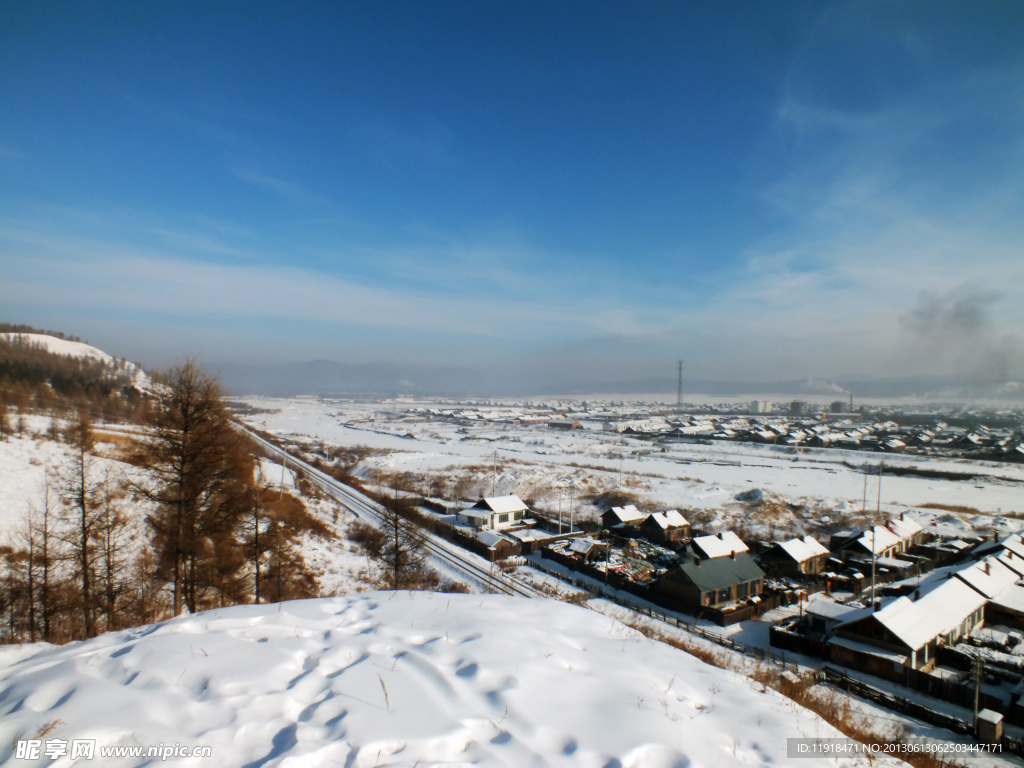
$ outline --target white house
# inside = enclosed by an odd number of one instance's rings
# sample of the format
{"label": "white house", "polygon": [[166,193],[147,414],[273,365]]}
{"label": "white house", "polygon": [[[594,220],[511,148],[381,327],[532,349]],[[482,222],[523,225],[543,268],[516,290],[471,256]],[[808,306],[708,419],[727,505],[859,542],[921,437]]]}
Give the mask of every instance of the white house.
{"label": "white house", "polygon": [[492,529],[496,530],[505,529],[520,524],[529,514],[529,510],[526,504],[516,495],[483,498],[471,507],[463,510],[459,513],[459,521],[480,529]]}

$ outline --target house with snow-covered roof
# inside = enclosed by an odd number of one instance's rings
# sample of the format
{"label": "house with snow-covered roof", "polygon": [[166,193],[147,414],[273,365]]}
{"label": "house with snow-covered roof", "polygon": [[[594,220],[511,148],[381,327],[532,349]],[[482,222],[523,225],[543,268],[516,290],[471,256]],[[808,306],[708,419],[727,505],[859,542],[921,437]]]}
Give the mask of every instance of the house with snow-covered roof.
{"label": "house with snow-covered roof", "polygon": [[822,572],[831,552],[810,535],[777,543],[760,554],[759,559],[761,564],[769,573],[790,575],[803,574],[818,574]]}
{"label": "house with snow-covered roof", "polygon": [[475,536],[476,540],[485,549],[487,558],[493,562],[520,554],[522,550],[520,543],[491,530],[482,530]]}
{"label": "house with snow-covered roof", "polygon": [[732,556],[737,553],[749,553],[749,548],[733,531],[721,531],[716,534],[696,537],[692,541],[690,545],[694,555],[702,559],[712,559]]}
{"label": "house with snow-covered roof", "polygon": [[733,551],[730,555],[709,559],[693,557],[681,561],[679,565],[667,571],[650,585],[654,591],[675,598],[688,608],[723,608],[751,598],[759,598],[763,588],[764,573],[754,561],[748,551]]}
{"label": "house with snow-covered roof", "polygon": [[482,498],[472,506],[459,512],[459,521],[475,528],[500,530],[521,524],[523,520],[529,516],[529,507],[516,495]]}
{"label": "house with snow-covered roof", "polygon": [[852,532],[843,540],[838,540],[838,534],[832,536],[831,549],[845,560],[852,558],[892,558],[922,543],[924,534],[922,526],[903,512],[899,517],[888,521],[884,526],[876,525],[869,529]]}
{"label": "house with snow-covered roof", "polygon": [[613,507],[601,515],[603,527],[610,528],[622,525],[636,528],[642,523],[646,516],[637,509],[635,505],[631,504],[623,507]]}
{"label": "house with snow-covered roof", "polygon": [[654,513],[648,516],[640,525],[640,529],[648,539],[657,543],[670,543],[685,540],[691,536],[691,524],[676,510],[669,510],[663,513]]}
{"label": "house with snow-covered roof", "polygon": [[918,600],[901,597],[866,615],[838,626],[830,643],[830,658],[832,662],[881,676],[902,681],[904,667],[927,670],[934,666],[937,647],[954,644],[984,623],[984,609],[987,598],[959,578],[949,578]]}

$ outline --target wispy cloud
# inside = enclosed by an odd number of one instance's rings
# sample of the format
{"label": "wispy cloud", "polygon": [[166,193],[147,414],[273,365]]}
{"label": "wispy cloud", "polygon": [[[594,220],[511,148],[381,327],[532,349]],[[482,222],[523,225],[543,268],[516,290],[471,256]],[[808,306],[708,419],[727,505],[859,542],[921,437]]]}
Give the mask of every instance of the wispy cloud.
{"label": "wispy cloud", "polygon": [[231,172],[238,179],[262,189],[270,191],[299,203],[315,205],[325,207],[336,208],[337,206],[334,202],[323,196],[298,183],[272,176],[247,170],[236,169]]}
{"label": "wispy cloud", "polygon": [[199,108],[189,111],[170,105],[147,96],[131,93],[122,93],[124,100],[149,118],[178,129],[201,137],[219,142],[237,142],[238,138],[235,133],[227,129],[220,123],[208,118]]}

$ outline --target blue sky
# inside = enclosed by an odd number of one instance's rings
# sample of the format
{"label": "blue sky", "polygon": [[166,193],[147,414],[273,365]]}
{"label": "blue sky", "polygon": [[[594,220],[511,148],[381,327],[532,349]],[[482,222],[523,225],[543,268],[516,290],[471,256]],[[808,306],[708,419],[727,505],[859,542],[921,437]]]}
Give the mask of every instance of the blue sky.
{"label": "blue sky", "polygon": [[607,379],[607,370],[670,377],[680,356],[694,377],[759,379],[932,373],[1022,375],[1021,340],[1024,329],[1024,5],[1016,3],[423,3],[33,3],[0,6],[0,316],[82,335],[110,352],[159,366],[191,354],[211,362],[271,363],[326,358],[350,362],[404,361],[528,371],[555,365]]}

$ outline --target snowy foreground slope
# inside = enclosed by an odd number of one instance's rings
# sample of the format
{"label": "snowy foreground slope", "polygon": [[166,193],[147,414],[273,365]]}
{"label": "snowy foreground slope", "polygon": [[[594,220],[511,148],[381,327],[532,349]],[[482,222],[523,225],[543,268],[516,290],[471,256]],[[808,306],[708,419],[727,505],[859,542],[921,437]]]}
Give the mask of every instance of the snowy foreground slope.
{"label": "snowy foreground slope", "polygon": [[[42,739],[96,739],[97,747],[117,744],[211,746],[212,757],[166,761],[192,765],[241,766],[420,766],[714,766],[786,764],[786,737],[841,735],[815,715],[740,676],[705,665],[689,655],[649,640],[606,616],[555,601],[460,594],[387,592],[268,605],[221,609],[56,648],[14,647],[0,651],[0,761],[18,765],[71,765],[70,760],[14,760],[14,744],[57,722]],[[143,765],[147,760],[119,758],[117,765]],[[798,761],[807,768],[827,763],[811,759]]]}

